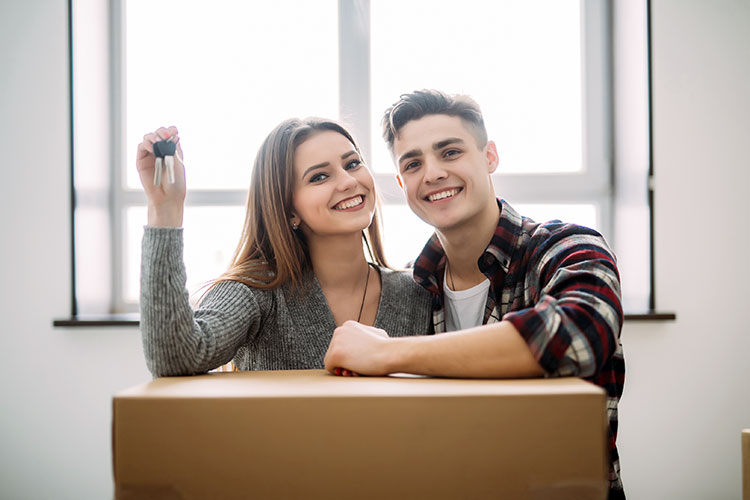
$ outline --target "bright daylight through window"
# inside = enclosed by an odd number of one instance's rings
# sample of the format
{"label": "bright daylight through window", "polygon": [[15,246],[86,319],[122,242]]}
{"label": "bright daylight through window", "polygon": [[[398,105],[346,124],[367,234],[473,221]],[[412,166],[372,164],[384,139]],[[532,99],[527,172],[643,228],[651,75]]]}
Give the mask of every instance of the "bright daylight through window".
{"label": "bright daylight through window", "polygon": [[111,230],[111,312],[138,311],[140,244],[146,219],[146,203],[135,167],[135,150],[143,135],[161,126],[178,126],[186,165],[188,191],[184,221],[185,255],[189,289],[194,293],[226,269],[240,236],[253,160],[260,142],[275,125],[287,117],[316,115],[340,120],[354,131],[377,181],[383,204],[385,249],[391,265],[402,267],[415,258],[432,231],[408,209],[395,181],[395,168],[380,134],[381,113],[402,93],[425,87],[472,95],[483,109],[490,138],[497,143],[501,162],[494,179],[496,191],[524,214],[539,220],[557,218],[597,228],[609,237],[612,218],[607,72],[607,17],[598,2],[549,0],[517,1],[464,0],[459,9],[445,0],[315,0],[282,0],[264,3],[216,0],[210,6],[196,0],[115,1],[112,16],[113,151]]}

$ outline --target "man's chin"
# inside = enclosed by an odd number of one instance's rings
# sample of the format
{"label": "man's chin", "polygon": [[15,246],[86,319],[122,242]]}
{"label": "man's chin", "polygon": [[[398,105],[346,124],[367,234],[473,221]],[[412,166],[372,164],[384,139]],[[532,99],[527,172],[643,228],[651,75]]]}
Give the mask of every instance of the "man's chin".
{"label": "man's chin", "polygon": [[444,217],[421,217],[422,220],[429,225],[439,232],[450,231],[460,226],[461,225],[461,221],[454,218]]}

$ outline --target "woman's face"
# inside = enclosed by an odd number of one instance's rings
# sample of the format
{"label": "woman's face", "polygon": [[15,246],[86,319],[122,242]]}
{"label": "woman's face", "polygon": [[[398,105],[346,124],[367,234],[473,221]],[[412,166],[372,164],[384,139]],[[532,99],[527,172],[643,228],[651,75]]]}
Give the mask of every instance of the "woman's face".
{"label": "woman's face", "polygon": [[335,131],[321,131],[313,135],[296,148],[294,159],[294,182],[293,197],[294,217],[291,222],[297,223],[307,236],[344,234],[361,231],[370,225],[375,209],[374,180],[352,143],[344,136]]}

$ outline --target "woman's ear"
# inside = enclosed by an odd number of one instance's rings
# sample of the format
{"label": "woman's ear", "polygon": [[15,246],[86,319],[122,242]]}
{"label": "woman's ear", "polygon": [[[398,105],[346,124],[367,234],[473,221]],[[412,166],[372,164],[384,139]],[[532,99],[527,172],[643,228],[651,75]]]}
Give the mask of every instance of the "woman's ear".
{"label": "woman's ear", "polygon": [[294,214],[290,219],[290,223],[292,227],[292,229],[296,231],[299,227],[301,223],[301,219],[298,215]]}

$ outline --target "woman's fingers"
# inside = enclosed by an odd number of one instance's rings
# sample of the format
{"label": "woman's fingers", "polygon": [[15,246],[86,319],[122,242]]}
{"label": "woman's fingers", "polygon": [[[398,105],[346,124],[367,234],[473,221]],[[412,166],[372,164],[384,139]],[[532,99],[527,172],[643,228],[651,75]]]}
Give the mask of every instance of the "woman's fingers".
{"label": "woman's fingers", "polygon": [[[177,127],[169,127],[161,127],[152,132],[145,134],[138,146],[136,164],[142,186],[149,200],[148,224],[153,226],[174,227],[181,227],[186,191],[185,174]],[[174,155],[170,155],[157,161],[154,154],[154,144],[161,141],[170,141],[175,147]]]}
{"label": "woman's fingers", "polygon": [[[178,129],[174,126],[161,127],[144,135],[142,141],[138,146],[136,161],[136,166],[141,178],[141,182],[147,194],[153,202],[178,198],[184,198],[185,186],[185,172],[181,147],[179,143]],[[171,169],[163,170],[168,168],[169,162],[161,161],[161,170],[156,168],[157,164],[154,154],[154,144],[161,141],[171,141],[176,147]],[[172,182],[166,182],[169,178]]]}
{"label": "woman's fingers", "polygon": [[179,149],[179,141],[178,130],[174,125],[169,127],[161,127],[155,131],[144,135],[143,140],[139,145],[137,158],[139,159],[144,157],[149,154],[154,155],[153,146],[154,143],[165,140],[171,140],[177,144]]}
{"label": "woman's fingers", "polygon": [[178,130],[174,125],[169,127],[160,127],[155,133],[156,137],[156,141],[170,140],[172,142],[179,143]]}
{"label": "woman's fingers", "polygon": [[356,377],[360,376],[358,373],[350,370],[344,369],[337,367],[336,369],[335,367],[333,373],[338,376],[351,377]]}

